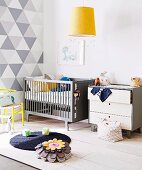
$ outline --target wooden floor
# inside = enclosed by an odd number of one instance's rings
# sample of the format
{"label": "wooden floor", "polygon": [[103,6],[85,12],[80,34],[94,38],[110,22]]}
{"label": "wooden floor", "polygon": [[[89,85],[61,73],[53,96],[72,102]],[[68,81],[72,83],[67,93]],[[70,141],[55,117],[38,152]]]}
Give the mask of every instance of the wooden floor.
{"label": "wooden floor", "polygon": [[[83,122],[75,123],[70,125],[70,131],[66,131],[64,127],[64,122],[50,119],[41,118],[37,119],[30,118],[30,122],[25,122],[25,128],[29,128],[33,131],[37,131],[42,130],[43,127],[49,127],[51,132],[57,132],[64,133],[69,136],[70,136],[72,140],[70,145],[72,149],[72,157],[68,160],[63,163],[52,163],[44,162],[43,160],[37,159],[34,152],[30,152],[17,149],[10,146],[8,149],[9,144],[7,137],[8,135],[4,134],[0,135],[0,154],[6,155],[10,157],[28,164],[43,170],[83,170],[138,170],[142,170],[142,133],[133,133],[130,139],[124,136],[124,140],[119,142],[113,143],[101,140],[97,138],[97,133],[90,130],[90,126],[87,122]],[[20,131],[22,130],[21,123],[15,123],[15,130]],[[9,170],[9,166],[10,167],[15,165],[6,164],[5,167]],[[20,166],[16,162],[16,166],[19,167]],[[25,165],[21,165],[22,167]],[[20,169],[16,168],[14,169]],[[1,166],[1,161],[0,164]]]}
{"label": "wooden floor", "polygon": [[12,170],[37,170],[37,169],[27,165],[11,159],[4,156],[0,155],[0,169],[3,170],[9,170],[7,169]]}

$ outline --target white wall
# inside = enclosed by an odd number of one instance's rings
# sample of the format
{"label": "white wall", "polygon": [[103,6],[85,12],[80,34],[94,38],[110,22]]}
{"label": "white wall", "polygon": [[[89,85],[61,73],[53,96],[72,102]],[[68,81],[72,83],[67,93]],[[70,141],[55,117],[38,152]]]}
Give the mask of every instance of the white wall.
{"label": "white wall", "polygon": [[73,77],[89,77],[87,78],[96,77],[100,73],[105,70],[109,72],[113,83],[130,83],[131,76],[138,76],[142,77],[142,0],[90,0],[86,0],[86,5],[94,7],[95,12],[97,35],[95,38],[86,38],[85,57],[85,65],[81,66],[71,66],[61,65],[57,64],[57,57],[59,54],[59,45],[63,44],[64,39],[68,38],[69,21],[71,10],[74,6],[82,5],[82,0],[45,0],[46,5],[44,5],[44,21],[45,27],[44,38],[44,42],[45,46],[44,49],[45,55],[44,72],[48,72],[52,73],[63,74]]}
{"label": "white wall", "polygon": [[55,23],[56,17],[56,5],[55,0],[44,0],[44,37],[43,41],[44,49],[44,67],[45,73],[56,74],[56,63],[55,61],[56,57],[55,50],[55,46],[56,38],[55,40],[56,34],[56,29],[55,31],[56,25],[56,21]]}

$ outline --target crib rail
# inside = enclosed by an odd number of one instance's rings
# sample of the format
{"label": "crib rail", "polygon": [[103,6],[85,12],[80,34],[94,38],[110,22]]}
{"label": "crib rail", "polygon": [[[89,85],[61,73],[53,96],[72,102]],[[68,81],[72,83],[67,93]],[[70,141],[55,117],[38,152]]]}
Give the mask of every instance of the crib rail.
{"label": "crib rail", "polygon": [[50,80],[44,79],[39,79],[28,77],[30,78],[25,78],[25,82],[24,80],[25,86],[24,92],[25,106],[25,112],[26,110],[28,114],[32,113],[33,114],[38,115],[42,114],[42,116],[53,118],[58,117],[58,119],[65,120],[69,121],[71,119],[72,107],[72,100],[73,82],[71,81]]}

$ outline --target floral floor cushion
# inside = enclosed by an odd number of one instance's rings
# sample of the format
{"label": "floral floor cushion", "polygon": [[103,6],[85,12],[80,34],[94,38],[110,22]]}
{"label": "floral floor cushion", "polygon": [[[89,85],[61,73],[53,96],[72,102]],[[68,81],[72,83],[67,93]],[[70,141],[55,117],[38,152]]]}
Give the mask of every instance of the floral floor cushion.
{"label": "floral floor cushion", "polygon": [[45,161],[49,161],[47,162],[53,163],[57,161],[59,162],[63,162],[71,157],[71,147],[70,147],[68,142],[65,142],[61,140],[59,140],[55,138],[53,140],[45,141],[44,142],[39,144],[35,147],[37,155],[38,154],[38,159],[43,159]]}

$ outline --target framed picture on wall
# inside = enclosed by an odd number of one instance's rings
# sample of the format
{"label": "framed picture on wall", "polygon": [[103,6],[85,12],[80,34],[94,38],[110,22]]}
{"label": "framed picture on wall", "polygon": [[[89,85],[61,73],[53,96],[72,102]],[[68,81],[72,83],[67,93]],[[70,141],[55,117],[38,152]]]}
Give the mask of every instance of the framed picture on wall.
{"label": "framed picture on wall", "polygon": [[60,45],[59,49],[58,64],[62,64],[77,65],[82,65],[84,64],[85,52],[85,40],[71,39],[64,41],[64,44]]}

